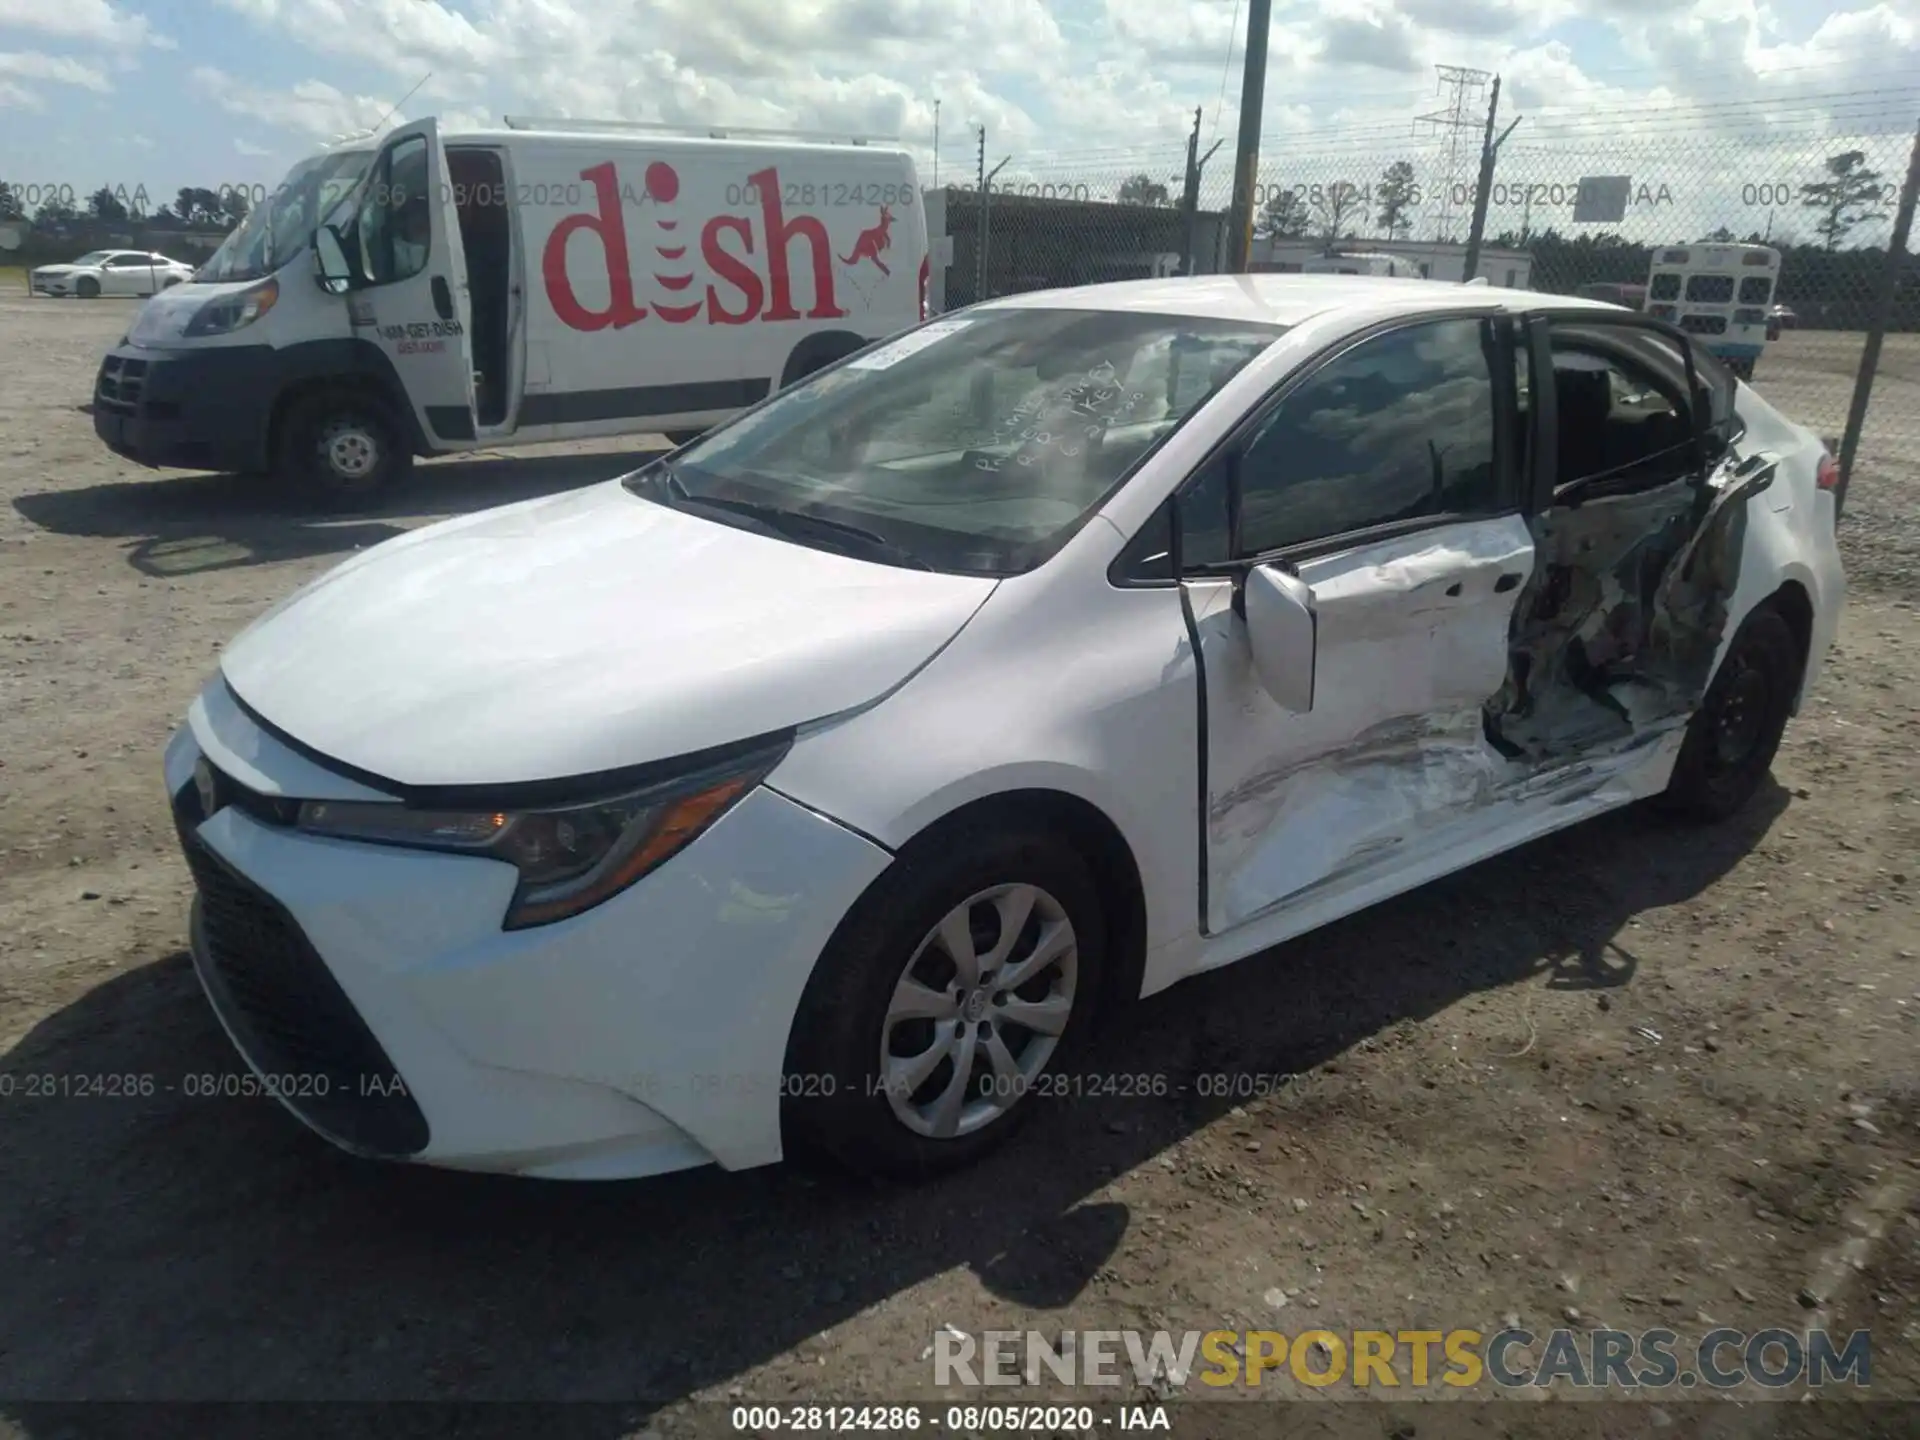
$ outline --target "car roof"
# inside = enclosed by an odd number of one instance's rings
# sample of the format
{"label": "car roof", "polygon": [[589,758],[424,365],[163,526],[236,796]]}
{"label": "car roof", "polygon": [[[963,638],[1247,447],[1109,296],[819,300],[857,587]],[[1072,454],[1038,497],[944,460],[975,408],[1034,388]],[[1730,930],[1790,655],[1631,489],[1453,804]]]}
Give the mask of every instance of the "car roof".
{"label": "car roof", "polygon": [[1515,312],[1541,308],[1590,309],[1600,314],[1618,311],[1620,307],[1583,297],[1416,278],[1327,274],[1277,274],[1257,273],[1124,281],[1031,292],[982,302],[979,308],[1061,308],[1129,311],[1267,323],[1291,326],[1328,312],[1348,310],[1378,318],[1494,307]]}

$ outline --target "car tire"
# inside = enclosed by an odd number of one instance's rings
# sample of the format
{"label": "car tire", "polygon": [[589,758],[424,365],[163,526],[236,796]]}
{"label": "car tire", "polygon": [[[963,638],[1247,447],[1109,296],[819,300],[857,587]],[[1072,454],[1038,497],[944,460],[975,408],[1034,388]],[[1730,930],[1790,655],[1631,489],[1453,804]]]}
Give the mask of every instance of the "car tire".
{"label": "car tire", "polygon": [[[1045,830],[986,825],[934,833],[910,845],[842,921],[807,985],[789,1041],[782,1093],[782,1127],[788,1151],[826,1157],[868,1177],[915,1181],[963,1168],[1003,1143],[1030,1117],[1051,1078],[1068,1072],[1090,1039],[1105,966],[1108,932],[1093,874],[1065,838]],[[962,925],[977,959],[1006,963],[980,967],[980,983],[970,987],[952,949]],[[996,949],[1012,918],[1020,922],[1008,953]],[[1010,1018],[1010,1011],[1045,1023],[1037,1029]],[[1023,981],[1020,968],[1038,959],[1041,967]],[[882,1074],[883,1054],[898,1063],[890,1076]]]}
{"label": "car tire", "polygon": [[78,299],[94,299],[100,297],[101,289],[99,282],[90,277],[82,277],[76,281],[74,293]]}
{"label": "car tire", "polygon": [[413,457],[403,442],[400,429],[382,407],[358,395],[322,392],[295,401],[282,425],[280,468],[306,498],[332,511],[359,508],[389,493],[409,472]]}
{"label": "car tire", "polygon": [[1726,820],[1747,804],[1769,772],[1790,717],[1804,667],[1800,644],[1790,624],[1770,602],[1753,611],[1738,631],[1689,726],[1667,790],[1659,798],[1660,809],[1683,818],[1709,822]]}

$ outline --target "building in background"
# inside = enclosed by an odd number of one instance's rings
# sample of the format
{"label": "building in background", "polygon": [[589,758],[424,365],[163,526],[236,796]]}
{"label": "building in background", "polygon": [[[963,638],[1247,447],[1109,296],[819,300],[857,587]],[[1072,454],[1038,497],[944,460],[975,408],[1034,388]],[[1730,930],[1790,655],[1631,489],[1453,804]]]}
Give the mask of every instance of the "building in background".
{"label": "building in background", "polygon": [[[1465,272],[1466,248],[1463,244],[1437,241],[1396,241],[1368,238],[1341,241],[1331,248],[1322,240],[1255,238],[1249,267],[1256,272],[1301,273],[1310,262],[1322,261],[1330,254],[1385,256],[1408,262],[1418,277],[1459,283],[1469,278]],[[1476,273],[1491,285],[1519,289],[1531,289],[1532,256],[1526,251],[1482,246]]]}
{"label": "building in background", "polygon": [[1044,289],[1178,274],[1189,245],[1193,253],[1193,274],[1219,273],[1225,254],[1226,216],[1216,211],[1197,212],[1190,229],[1179,207],[995,192],[991,195],[984,228],[986,285],[979,287],[982,207],[977,192],[945,187],[924,192],[931,258],[928,293],[930,313],[939,313],[989,298]]}

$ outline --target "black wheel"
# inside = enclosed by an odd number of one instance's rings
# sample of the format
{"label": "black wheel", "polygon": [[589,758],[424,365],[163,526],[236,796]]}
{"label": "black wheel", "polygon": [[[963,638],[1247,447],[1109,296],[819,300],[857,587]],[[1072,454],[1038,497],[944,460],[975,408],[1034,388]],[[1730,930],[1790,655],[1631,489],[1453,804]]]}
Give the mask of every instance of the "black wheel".
{"label": "black wheel", "polygon": [[296,401],[282,427],[281,468],[310,498],[333,510],[363,505],[391,490],[411,468],[412,456],[400,438],[400,432],[382,407],[359,396],[321,393]]}
{"label": "black wheel", "polygon": [[99,283],[91,277],[82,277],[76,282],[75,293],[77,298],[86,299],[93,299],[98,298],[101,292]]}
{"label": "black wheel", "polygon": [[707,431],[701,430],[680,430],[665,433],[665,438],[677,448],[687,445],[700,438]]}
{"label": "black wheel", "polygon": [[966,1166],[1006,1140],[1042,1101],[1051,1077],[1068,1070],[1089,1038],[1104,970],[1107,930],[1093,877],[1068,842],[1045,831],[982,826],[939,833],[909,847],[843,921],[809,981],[788,1044],[782,1132],[790,1150],[826,1155],[865,1174],[915,1180]]}
{"label": "black wheel", "polygon": [[1802,655],[1792,628],[1776,608],[1766,604],[1751,614],[1735,637],[1690,725],[1661,807],[1674,814],[1713,822],[1730,817],[1748,802],[1770,770],[1785,729],[1802,672]]}

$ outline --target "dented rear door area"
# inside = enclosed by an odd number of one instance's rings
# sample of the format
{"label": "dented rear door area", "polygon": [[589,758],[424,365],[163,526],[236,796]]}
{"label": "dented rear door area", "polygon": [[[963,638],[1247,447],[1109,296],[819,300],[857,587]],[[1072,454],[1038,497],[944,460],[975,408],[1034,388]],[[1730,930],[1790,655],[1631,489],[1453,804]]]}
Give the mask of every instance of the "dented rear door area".
{"label": "dented rear door area", "polygon": [[1650,332],[1583,323],[1552,326],[1553,444],[1550,497],[1531,522],[1536,564],[1516,611],[1506,682],[1487,704],[1487,733],[1494,746],[1524,770],[1640,750],[1683,728],[1700,703],[1726,632],[1746,537],[1749,498],[1773,482],[1777,457],[1728,448],[1696,449],[1683,358]]}

